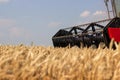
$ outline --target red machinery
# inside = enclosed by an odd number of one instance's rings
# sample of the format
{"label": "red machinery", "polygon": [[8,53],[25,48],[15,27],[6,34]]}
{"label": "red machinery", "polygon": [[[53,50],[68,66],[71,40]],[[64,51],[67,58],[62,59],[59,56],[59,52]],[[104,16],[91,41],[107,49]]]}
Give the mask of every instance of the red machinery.
{"label": "red machinery", "polygon": [[[120,42],[120,17],[119,19],[120,15],[120,0],[111,0],[112,7],[112,11],[114,18],[111,19],[110,17],[110,13],[108,4],[107,4],[109,0],[104,0],[105,2],[105,4],[107,8],[108,13],[108,17],[109,19],[99,21],[86,24],[75,26],[63,29],[61,29],[52,37],[53,45],[56,47],[64,47],[69,46],[67,45],[73,46],[75,45],[79,47],[81,46],[80,43],[84,44],[83,45],[88,47],[94,44],[95,45],[98,47],[98,45],[102,42],[103,42],[107,45],[105,46],[109,46],[109,44],[112,38],[117,42]],[[107,26],[105,26],[102,25],[100,24],[104,22],[108,22],[109,23],[105,25]]]}

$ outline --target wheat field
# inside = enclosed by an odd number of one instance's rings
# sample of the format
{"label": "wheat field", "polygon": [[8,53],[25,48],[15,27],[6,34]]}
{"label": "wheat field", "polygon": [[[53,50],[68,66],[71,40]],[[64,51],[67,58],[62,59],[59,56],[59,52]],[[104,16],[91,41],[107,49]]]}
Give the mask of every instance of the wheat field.
{"label": "wheat field", "polygon": [[94,46],[88,47],[90,48],[84,47],[79,47],[81,48],[76,47],[72,47],[70,48],[69,46],[65,48],[58,48],[50,47],[36,46],[30,45],[32,46],[28,46],[21,44],[19,45],[0,45],[0,80],[119,80],[120,78],[120,44],[116,45],[117,48],[115,50],[111,48],[104,48],[103,50],[103,46],[100,45],[98,48],[94,48]]}

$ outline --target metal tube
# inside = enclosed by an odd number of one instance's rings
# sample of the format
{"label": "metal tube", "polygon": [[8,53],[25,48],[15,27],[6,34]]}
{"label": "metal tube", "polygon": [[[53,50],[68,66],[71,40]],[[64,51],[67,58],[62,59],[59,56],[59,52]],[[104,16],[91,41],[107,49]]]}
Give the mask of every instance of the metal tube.
{"label": "metal tube", "polygon": [[116,17],[117,15],[116,9],[115,6],[115,0],[111,0],[112,10],[113,12],[113,16]]}
{"label": "metal tube", "polygon": [[108,5],[108,1],[110,0],[104,0],[107,10],[109,20],[110,18],[110,13]]}

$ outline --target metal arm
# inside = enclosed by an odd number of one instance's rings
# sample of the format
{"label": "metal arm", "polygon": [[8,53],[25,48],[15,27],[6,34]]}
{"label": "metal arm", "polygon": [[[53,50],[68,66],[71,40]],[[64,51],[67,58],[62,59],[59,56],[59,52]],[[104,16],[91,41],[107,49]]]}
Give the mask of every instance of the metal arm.
{"label": "metal arm", "polygon": [[108,4],[109,0],[104,0],[104,2],[106,6],[108,14],[108,18],[110,19],[110,13]]}

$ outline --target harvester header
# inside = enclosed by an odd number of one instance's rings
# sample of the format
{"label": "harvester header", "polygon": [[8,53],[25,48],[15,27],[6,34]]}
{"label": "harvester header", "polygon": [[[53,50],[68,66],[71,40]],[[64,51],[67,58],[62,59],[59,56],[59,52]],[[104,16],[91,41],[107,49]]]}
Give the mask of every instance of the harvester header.
{"label": "harvester header", "polygon": [[[89,23],[80,25],[67,28],[61,29],[52,37],[53,45],[56,47],[65,47],[69,45],[71,46],[75,46],[75,45],[79,47],[81,46],[81,42],[83,46],[87,46],[88,47],[92,45],[96,45],[97,48],[101,42],[105,43],[107,47],[108,45],[109,47],[109,44],[111,40],[112,39],[113,39],[117,42],[120,42],[120,17],[119,19],[120,15],[120,0],[112,0],[111,1],[112,11],[114,17],[112,19],[110,16],[109,5],[106,3],[111,0],[108,0],[104,0],[105,2],[106,8],[107,6],[108,15],[108,19],[94,22]],[[104,22],[104,26],[103,24]]]}

